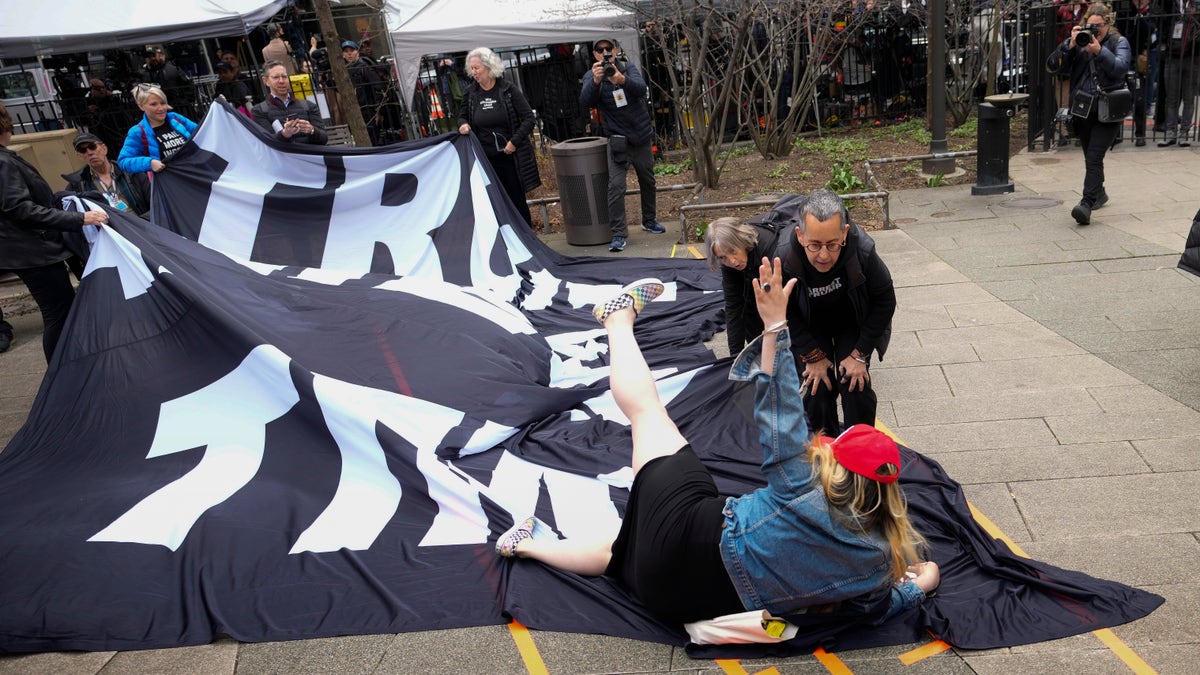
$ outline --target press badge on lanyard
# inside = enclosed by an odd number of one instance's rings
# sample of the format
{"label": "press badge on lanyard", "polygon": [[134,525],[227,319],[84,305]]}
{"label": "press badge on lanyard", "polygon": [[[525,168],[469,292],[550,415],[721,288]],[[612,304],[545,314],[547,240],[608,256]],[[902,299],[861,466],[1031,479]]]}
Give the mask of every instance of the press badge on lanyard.
{"label": "press badge on lanyard", "polygon": [[612,91],[616,108],[621,108],[628,105],[627,97],[623,89],[617,88]]}
{"label": "press badge on lanyard", "polygon": [[1182,39],[1183,33],[1183,21],[1179,21],[1174,23],[1172,34],[1172,39],[1178,40]]}

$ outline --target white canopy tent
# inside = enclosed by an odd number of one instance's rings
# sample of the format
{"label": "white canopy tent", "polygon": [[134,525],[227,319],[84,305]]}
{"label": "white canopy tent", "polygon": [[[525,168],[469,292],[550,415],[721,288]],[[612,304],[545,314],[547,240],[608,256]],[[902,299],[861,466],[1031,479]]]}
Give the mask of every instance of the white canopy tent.
{"label": "white canopy tent", "polygon": [[629,12],[603,0],[495,0],[482,4],[475,0],[432,0],[413,16],[391,32],[400,86],[406,104],[410,106],[423,55],[466,51],[483,46],[494,50],[522,46],[590,42],[603,37],[617,40],[629,61],[640,63],[640,51],[635,19]]}
{"label": "white canopy tent", "polygon": [[192,40],[225,35],[245,34],[269,19],[284,7],[286,0],[211,0],[200,2],[164,2],[160,0],[71,0],[51,6],[28,0],[0,0],[0,58],[25,57],[111,49],[155,43]]}

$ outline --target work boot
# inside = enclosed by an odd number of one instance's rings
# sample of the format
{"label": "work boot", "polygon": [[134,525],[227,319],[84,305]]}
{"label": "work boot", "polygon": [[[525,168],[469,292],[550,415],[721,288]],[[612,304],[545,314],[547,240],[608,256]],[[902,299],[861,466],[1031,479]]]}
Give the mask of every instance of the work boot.
{"label": "work boot", "polygon": [[1099,209],[1105,205],[1109,201],[1109,197],[1106,192],[1107,191],[1102,191],[1100,195],[1094,202],[1091,207],[1092,211]]}

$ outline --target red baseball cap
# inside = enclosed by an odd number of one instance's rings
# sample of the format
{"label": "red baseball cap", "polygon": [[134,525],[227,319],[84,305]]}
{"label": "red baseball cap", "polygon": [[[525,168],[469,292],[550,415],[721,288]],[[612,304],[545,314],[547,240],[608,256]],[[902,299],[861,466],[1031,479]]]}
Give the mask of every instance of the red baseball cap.
{"label": "red baseball cap", "polygon": [[893,483],[897,481],[901,464],[898,446],[890,437],[873,427],[865,424],[857,424],[846,430],[836,438],[822,437],[821,440],[832,448],[835,459],[849,471],[883,483]]}

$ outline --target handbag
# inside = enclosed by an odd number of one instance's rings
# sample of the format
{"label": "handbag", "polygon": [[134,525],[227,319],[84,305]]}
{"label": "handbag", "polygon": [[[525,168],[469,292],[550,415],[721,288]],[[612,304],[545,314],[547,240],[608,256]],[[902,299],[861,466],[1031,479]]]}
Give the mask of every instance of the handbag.
{"label": "handbag", "polygon": [[1102,123],[1111,123],[1122,122],[1129,113],[1132,107],[1132,93],[1130,89],[1124,86],[1108,91],[1099,88],[1099,80],[1097,76],[1093,60],[1089,64],[1092,74],[1092,80],[1096,83],[1098,96],[1097,107],[1097,120]]}
{"label": "handbag", "polygon": [[1107,92],[1100,91],[1097,111],[1099,122],[1108,123],[1122,122],[1129,113],[1132,106],[1132,91],[1125,87]]}

